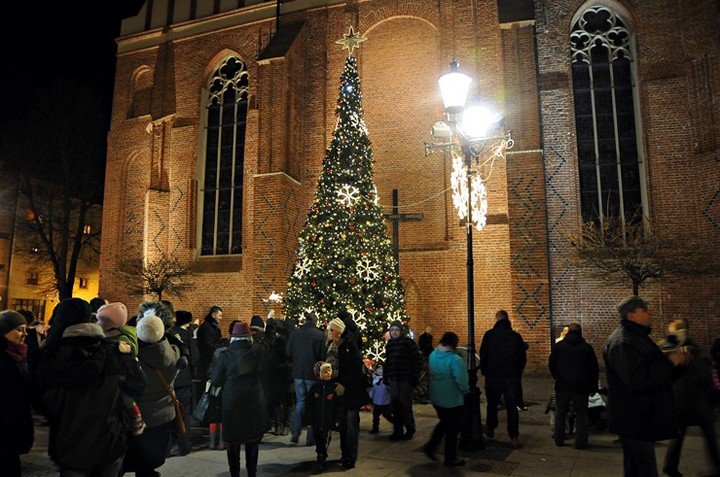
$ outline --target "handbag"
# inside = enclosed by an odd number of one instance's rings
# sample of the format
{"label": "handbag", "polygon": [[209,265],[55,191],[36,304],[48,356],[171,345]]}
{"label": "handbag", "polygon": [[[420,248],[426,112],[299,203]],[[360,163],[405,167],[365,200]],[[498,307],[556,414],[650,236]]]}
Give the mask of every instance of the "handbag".
{"label": "handbag", "polygon": [[206,384],[205,390],[193,412],[193,417],[199,422],[204,425],[219,421],[220,414],[218,409],[219,397],[221,388],[211,386],[209,380]]}
{"label": "handbag", "polygon": [[173,390],[169,385],[164,377],[160,371],[160,370],[153,368],[166,390],[173,404],[175,411],[175,421],[177,432],[179,436],[186,436],[188,432],[186,424],[183,416],[183,412],[182,407]]}

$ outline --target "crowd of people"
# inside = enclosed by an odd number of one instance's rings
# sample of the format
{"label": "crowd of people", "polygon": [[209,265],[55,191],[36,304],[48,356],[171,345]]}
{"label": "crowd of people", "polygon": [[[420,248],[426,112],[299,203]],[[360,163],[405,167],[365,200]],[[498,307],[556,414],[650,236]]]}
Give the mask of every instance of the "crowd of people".
{"label": "crowd of people", "polygon": [[[333,432],[339,432],[341,469],[353,469],[357,463],[360,439],[360,410],[372,407],[371,435],[380,433],[381,416],[392,425],[389,440],[412,440],[417,433],[412,400],[424,369],[429,377],[429,399],[439,420],[422,451],[433,461],[444,438],[443,465],[450,467],[464,466],[465,460],[458,457],[457,446],[470,384],[467,357],[460,352],[458,335],[449,330],[434,347],[431,327],[420,335],[417,345],[403,322],[392,322],[388,328],[383,362],[364,362],[361,355],[362,337],[349,312],[341,311],[321,329],[316,314],[305,311],[297,327],[294,319],[254,316],[248,321],[233,320],[222,337],[223,310],[213,305],[199,324],[190,311],[176,310],[169,301],[144,301],[132,317],[124,304],[73,298],[61,301],[54,310],[46,333],[30,311],[0,311],[0,405],[4,411],[0,423],[0,468],[5,476],[21,476],[21,456],[33,448],[33,411],[45,417],[49,428],[48,453],[64,477],[87,476],[117,477],[131,471],[140,477],[156,476],[167,457],[191,452],[190,422],[208,427],[210,449],[225,449],[231,477],[240,477],[242,448],[248,477],[256,476],[260,445],[265,434],[286,435],[297,445],[305,429],[305,444],[316,448],[316,474],[326,470]],[[588,423],[595,422],[591,409],[605,404],[598,391],[607,395],[607,420],[610,431],[620,436],[625,476],[657,476],[654,441],[670,439],[662,470],[671,477],[681,476],[678,467],[686,428],[700,425],[715,470],[720,476],[720,461],[713,419],[720,386],[720,377],[689,335],[689,322],[673,320],[664,339],[656,344],[649,336],[653,316],[646,301],[633,295],[618,305],[620,324],[607,340],[603,353],[608,388],[600,390],[599,363],[594,349],[583,337],[580,323],[568,323],[552,348],[547,365],[554,379],[552,436],[557,446],[564,446],[573,426],[575,449],[588,449]],[[484,377],[487,411],[484,433],[494,439],[502,406],[507,414],[507,431],[511,447],[520,448],[519,411],[524,408],[521,385],[528,345],[512,327],[508,312],[499,310],[493,327],[484,334],[479,351],[479,371]],[[720,362],[720,340],[710,350],[715,362]]]}

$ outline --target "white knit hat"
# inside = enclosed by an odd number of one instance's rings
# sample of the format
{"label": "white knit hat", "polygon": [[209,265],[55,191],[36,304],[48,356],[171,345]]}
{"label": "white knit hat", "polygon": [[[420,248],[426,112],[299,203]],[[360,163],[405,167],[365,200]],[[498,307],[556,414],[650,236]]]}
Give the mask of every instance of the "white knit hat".
{"label": "white knit hat", "polygon": [[146,343],[150,343],[151,344],[159,342],[163,337],[165,332],[164,326],[161,319],[154,315],[152,316],[144,317],[139,320],[137,324],[137,335],[138,339]]}
{"label": "white knit hat", "polygon": [[328,329],[332,330],[336,330],[340,332],[342,334],[344,331],[346,326],[345,325],[343,321],[339,318],[334,318],[334,319],[330,321],[328,325]]}

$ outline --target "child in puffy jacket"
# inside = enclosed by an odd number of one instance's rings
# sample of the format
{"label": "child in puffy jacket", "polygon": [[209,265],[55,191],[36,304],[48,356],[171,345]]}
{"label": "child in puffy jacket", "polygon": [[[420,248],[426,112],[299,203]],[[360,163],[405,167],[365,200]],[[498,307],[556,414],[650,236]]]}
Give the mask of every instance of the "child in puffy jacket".
{"label": "child in puffy jacket", "polygon": [[[123,303],[117,302],[101,306],[96,313],[96,318],[98,323],[103,329],[105,338],[109,341],[117,343],[119,352],[123,354],[128,354],[137,359],[139,346],[135,327],[127,326],[128,314],[126,306]],[[132,421],[131,428],[132,433],[136,436],[142,434],[147,425],[143,420],[140,409],[134,400],[129,396],[121,392],[121,397],[123,405]]]}
{"label": "child in puffy jacket", "polygon": [[318,362],[315,366],[315,373],[318,380],[308,391],[306,397],[305,412],[306,420],[313,428],[315,437],[317,458],[317,471],[322,472],[325,468],[327,457],[327,450],[330,444],[332,431],[338,428],[339,423],[343,416],[344,409],[340,397],[336,391],[336,383],[333,377],[332,364],[325,362]]}
{"label": "child in puffy jacket", "polygon": [[381,415],[392,424],[393,420],[390,403],[390,396],[388,388],[383,382],[383,365],[378,365],[375,370],[373,378],[373,386],[369,393],[373,403],[372,418],[372,427],[369,433],[374,434],[379,433],[379,424]]}

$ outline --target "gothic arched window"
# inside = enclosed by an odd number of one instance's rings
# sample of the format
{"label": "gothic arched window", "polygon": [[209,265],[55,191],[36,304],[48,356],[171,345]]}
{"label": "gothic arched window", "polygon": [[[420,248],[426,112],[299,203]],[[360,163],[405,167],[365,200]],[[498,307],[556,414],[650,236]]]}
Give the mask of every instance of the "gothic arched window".
{"label": "gothic arched window", "polygon": [[248,74],[245,64],[238,57],[230,57],[221,64],[214,73],[205,92],[204,131],[204,166],[202,170],[200,200],[201,220],[200,255],[215,255],[241,254],[242,250],[242,209],[244,152],[248,98]]}
{"label": "gothic arched window", "polygon": [[573,25],[571,36],[573,82],[582,215],[584,221],[602,221],[604,217],[615,217],[623,222],[641,220],[645,214],[644,183],[641,166],[642,162],[639,135],[639,118],[635,98],[632,37],[627,25],[613,10],[605,6],[593,6],[582,11]]}

